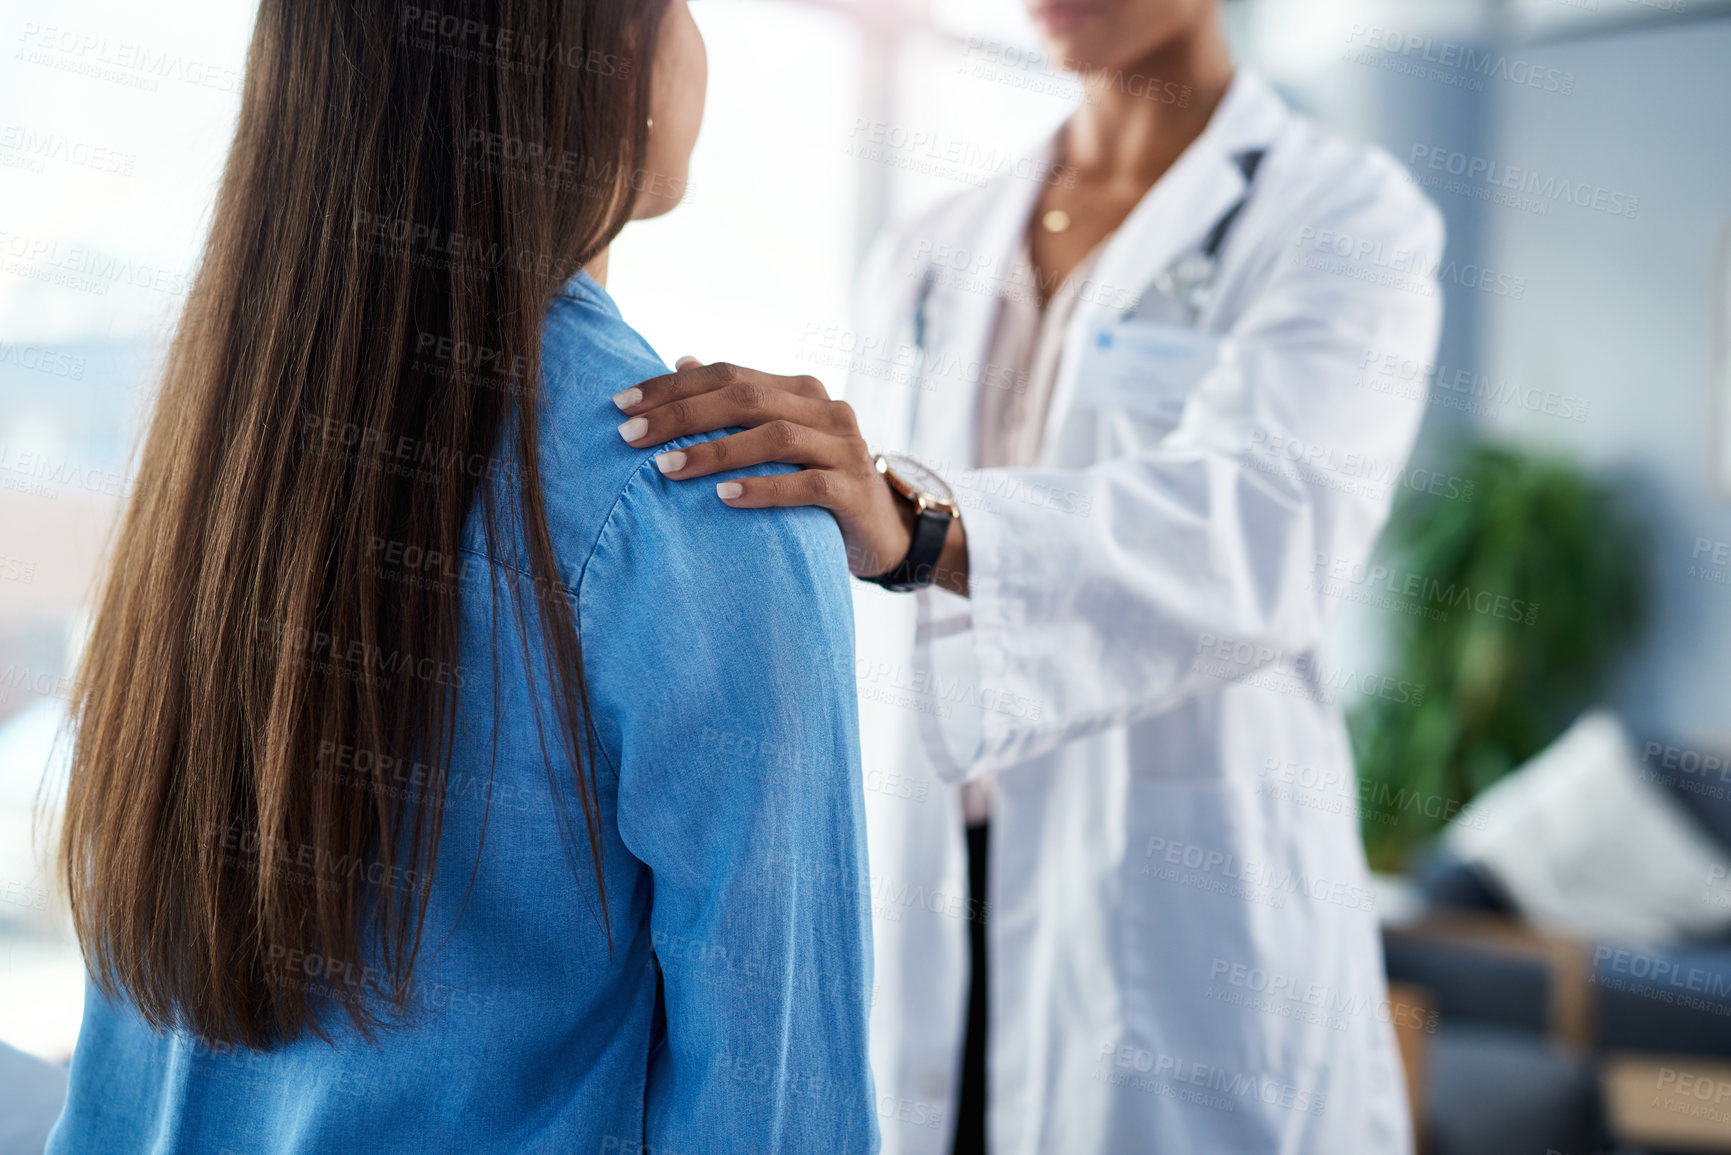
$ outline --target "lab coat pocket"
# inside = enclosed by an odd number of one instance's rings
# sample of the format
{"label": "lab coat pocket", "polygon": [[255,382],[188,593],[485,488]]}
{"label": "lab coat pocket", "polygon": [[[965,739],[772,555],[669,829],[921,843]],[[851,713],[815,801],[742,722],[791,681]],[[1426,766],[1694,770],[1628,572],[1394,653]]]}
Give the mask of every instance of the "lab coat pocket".
{"label": "lab coat pocket", "polygon": [[1213,369],[1221,357],[1221,341],[1218,335],[1170,323],[1114,319],[1100,323],[1091,330],[1077,368],[1076,408],[1096,410],[1104,415],[1117,410],[1146,425],[1168,430],[1177,424],[1187,398],[1198,382]]}

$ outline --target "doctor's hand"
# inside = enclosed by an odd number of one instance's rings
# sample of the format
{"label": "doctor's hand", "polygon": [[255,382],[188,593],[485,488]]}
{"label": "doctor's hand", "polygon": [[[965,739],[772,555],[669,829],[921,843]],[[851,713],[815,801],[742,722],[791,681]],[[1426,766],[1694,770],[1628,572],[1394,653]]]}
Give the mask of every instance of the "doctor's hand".
{"label": "doctor's hand", "polygon": [[[704,365],[691,358],[680,358],[676,372],[651,379],[615,395],[612,401],[630,418],[619,426],[620,436],[637,448],[738,425],[745,431],[658,455],[656,462],[663,474],[678,482],[776,461],[801,466],[801,471],[724,481],[715,486],[719,500],[735,508],[813,505],[830,510],[841,529],[852,574],[869,577],[892,569],[910,549],[913,506],[896,496],[875,466],[850,404],[830,398],[821,382],[810,376],[779,376],[723,363]],[[951,537],[961,547],[960,520],[952,525]],[[965,590],[965,547],[959,581]]]}

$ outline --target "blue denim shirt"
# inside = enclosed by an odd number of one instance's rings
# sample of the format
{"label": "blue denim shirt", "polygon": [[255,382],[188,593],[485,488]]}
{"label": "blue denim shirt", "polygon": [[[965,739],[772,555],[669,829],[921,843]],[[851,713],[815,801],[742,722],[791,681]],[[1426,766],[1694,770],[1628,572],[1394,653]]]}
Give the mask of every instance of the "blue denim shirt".
{"label": "blue denim shirt", "polygon": [[[611,393],[667,370],[595,282],[580,275],[551,309],[545,332],[541,477],[566,597],[575,598],[594,730],[607,906],[605,921],[549,694],[523,672],[524,643],[503,593],[497,617],[478,518],[461,564],[396,559],[398,580],[460,580],[464,625],[457,670],[458,721],[436,874],[406,1022],[364,1042],[340,1015],[329,1017],[332,1044],[308,1036],[266,1052],[210,1047],[180,1033],[155,1034],[130,1010],[89,989],[66,1109],[48,1146],[51,1152],[290,1152],[694,1154],[701,1152],[875,1153],[878,1137],[867,1051],[871,950],[849,592],[842,543],[829,515],[816,509],[740,511],[722,505],[709,482],[673,483],[619,437]],[[326,744],[318,768],[414,801],[419,771]],[[354,982],[316,958],[282,960],[314,982]],[[557,788],[550,785],[542,748],[555,760]],[[513,469],[495,479],[512,501]],[[542,649],[531,620],[532,657]]]}

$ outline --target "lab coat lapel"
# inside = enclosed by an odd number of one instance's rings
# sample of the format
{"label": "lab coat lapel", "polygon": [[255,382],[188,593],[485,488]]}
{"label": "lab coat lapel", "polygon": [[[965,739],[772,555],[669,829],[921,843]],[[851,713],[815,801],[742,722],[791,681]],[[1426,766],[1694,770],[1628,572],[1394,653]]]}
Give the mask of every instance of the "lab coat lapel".
{"label": "lab coat lapel", "polygon": [[948,253],[935,252],[928,270],[937,277],[927,304],[927,347],[915,422],[913,452],[917,457],[951,476],[974,465],[976,458],[975,409],[1003,285],[1013,274],[1022,236],[1042,185],[1012,173],[1003,175],[983,190],[983,208],[960,232]]}
{"label": "lab coat lapel", "polygon": [[1200,246],[1207,233],[1242,194],[1247,186],[1235,156],[1242,150],[1269,145],[1285,114],[1284,105],[1260,78],[1241,68],[1205,130],[1158,180],[1106,244],[1069,323],[1051,400],[1041,458],[1042,465],[1050,465],[1063,440],[1058,434],[1069,413],[1077,386],[1077,370],[1086,341],[1095,325],[1127,311],[1126,302],[1139,298],[1176,258]]}

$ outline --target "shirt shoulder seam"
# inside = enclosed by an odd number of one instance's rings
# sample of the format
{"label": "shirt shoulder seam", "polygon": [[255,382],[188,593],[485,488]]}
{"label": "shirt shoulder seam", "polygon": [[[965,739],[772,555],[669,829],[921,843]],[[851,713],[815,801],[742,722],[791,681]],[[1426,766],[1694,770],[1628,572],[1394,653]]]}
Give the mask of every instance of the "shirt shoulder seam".
{"label": "shirt shoulder seam", "polygon": [[[644,467],[653,463],[653,455],[645,458],[635,466],[614,498],[576,572],[575,588],[561,580],[556,580],[554,584],[560,591],[573,596],[580,596],[584,579],[595,552],[613,522],[620,504],[645,471]],[[532,575],[519,566],[505,561],[469,543],[463,543],[461,550],[532,580]]]}

